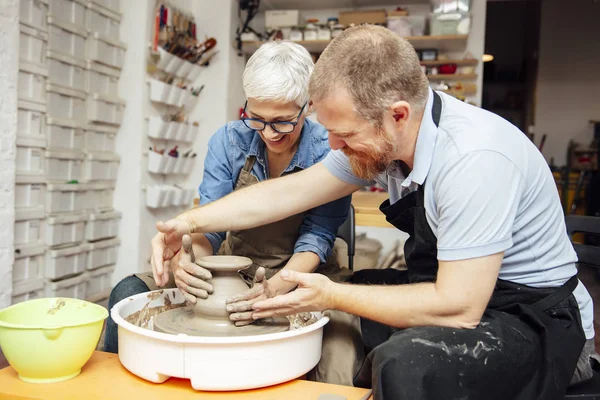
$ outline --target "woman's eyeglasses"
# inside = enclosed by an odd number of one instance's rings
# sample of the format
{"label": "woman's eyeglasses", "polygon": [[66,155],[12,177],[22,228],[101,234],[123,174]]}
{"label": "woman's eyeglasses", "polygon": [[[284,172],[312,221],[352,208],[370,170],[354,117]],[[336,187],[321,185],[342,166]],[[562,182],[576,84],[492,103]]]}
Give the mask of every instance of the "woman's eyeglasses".
{"label": "woman's eyeglasses", "polygon": [[299,121],[299,119],[303,112],[305,108],[307,103],[303,105],[298,115],[295,119],[295,121],[269,122],[259,119],[246,117],[247,100],[243,111],[241,118],[244,124],[249,128],[253,130],[260,131],[264,130],[268,124],[276,133],[287,134],[292,133]]}

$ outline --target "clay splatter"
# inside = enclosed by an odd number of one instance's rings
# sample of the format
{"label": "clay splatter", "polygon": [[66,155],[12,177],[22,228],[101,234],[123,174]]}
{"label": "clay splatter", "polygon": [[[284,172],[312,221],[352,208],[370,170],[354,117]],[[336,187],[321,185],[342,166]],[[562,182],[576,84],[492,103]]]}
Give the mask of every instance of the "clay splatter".
{"label": "clay splatter", "polygon": [[290,330],[299,329],[310,325],[314,323],[318,320],[312,313],[306,312],[301,313],[286,317],[290,323]]}
{"label": "clay splatter", "polygon": [[60,309],[66,305],[66,303],[64,299],[58,299],[57,301],[52,307],[48,309],[47,313],[51,315],[55,315]]}
{"label": "clay splatter", "polygon": [[443,351],[448,355],[469,355],[476,359],[482,358],[484,352],[489,352],[495,350],[495,348],[486,344],[481,341],[478,341],[475,346],[472,350],[465,344],[455,345],[448,345],[443,341],[436,343],[428,340],[417,338],[412,339],[412,343],[418,343],[422,344],[426,346],[433,347],[437,348]]}
{"label": "clay splatter", "polygon": [[148,299],[152,301],[158,298],[163,294],[164,290],[159,290],[157,291],[149,292],[147,296]]}

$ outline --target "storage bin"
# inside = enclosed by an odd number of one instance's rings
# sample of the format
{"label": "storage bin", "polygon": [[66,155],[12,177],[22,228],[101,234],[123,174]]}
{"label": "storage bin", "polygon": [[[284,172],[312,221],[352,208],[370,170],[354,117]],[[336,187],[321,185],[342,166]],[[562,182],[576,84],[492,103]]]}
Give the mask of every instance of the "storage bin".
{"label": "storage bin", "polygon": [[47,56],[49,67],[49,73],[48,82],[54,84],[82,91],[86,90],[85,81],[85,62],[77,58],[51,50],[47,50]]}
{"label": "storage bin", "polygon": [[87,277],[84,273],[80,275],[65,279],[52,282],[53,281],[47,281],[45,285],[45,297],[62,297],[75,298],[85,300],[86,298]]}
{"label": "storage bin", "polygon": [[196,188],[192,187],[188,188],[183,189],[182,202],[179,204],[182,206],[187,206],[191,208],[193,205],[193,200],[195,196],[196,192]]}
{"label": "storage bin", "polygon": [[171,201],[170,205],[173,206],[178,206],[182,204],[183,200],[184,191],[180,188],[175,186],[171,189],[174,192],[171,196]]}
{"label": "storage bin", "polygon": [[46,122],[47,126],[47,146],[51,149],[69,149],[78,151],[84,147],[84,124],[79,121],[56,118],[48,117]]}
{"label": "storage bin", "polygon": [[118,235],[120,219],[121,219],[121,213],[116,211],[109,211],[111,212],[97,213],[93,213],[89,215],[89,219],[86,227],[85,238],[89,241],[94,241],[115,237]]}
{"label": "storage bin", "polygon": [[168,126],[169,126],[169,122],[162,119],[163,118],[158,116],[148,117],[148,136],[152,138],[159,139],[165,139]]}
{"label": "storage bin", "polygon": [[170,140],[174,140],[176,137],[179,125],[178,123],[174,122],[169,122],[168,121],[167,126],[165,133],[165,139]]}
{"label": "storage bin", "polygon": [[172,172],[175,174],[181,174],[183,173],[187,162],[187,158],[183,157],[179,157],[176,161],[175,166]]}
{"label": "storage bin", "polygon": [[158,70],[164,71],[170,74],[174,74],[180,67],[186,61],[174,55],[159,47],[158,50],[159,56],[159,60],[156,66]]}
{"label": "storage bin", "polygon": [[85,205],[85,209],[89,211],[102,211],[111,210],[113,207],[113,201],[115,186],[115,182],[111,181],[107,181],[103,182],[97,182],[84,184],[87,187]]}
{"label": "storage bin", "polygon": [[15,212],[14,241],[15,248],[21,245],[33,245],[37,244],[44,245],[45,223],[43,219],[45,215],[43,209],[40,213],[40,210],[20,210]]}
{"label": "storage bin", "polygon": [[74,25],[81,29],[85,29],[86,5],[87,5],[85,0],[50,0],[50,4],[49,13],[54,17],[58,18],[63,21]]}
{"label": "storage bin", "polygon": [[125,102],[119,98],[106,96],[98,93],[94,93],[88,97],[87,106],[87,112],[88,120],[94,122],[100,122],[115,125],[120,125],[123,118]]}
{"label": "storage bin", "polygon": [[190,125],[185,141],[189,143],[194,143],[196,139],[200,132],[200,128],[198,125],[190,124]]}
{"label": "storage bin", "polygon": [[118,248],[120,245],[120,241],[117,237],[113,239],[103,240],[88,244],[90,247],[86,269],[91,270],[96,269],[103,266],[115,264],[117,263]]}
{"label": "storage bin", "polygon": [[86,202],[86,186],[81,184],[48,184],[46,190],[46,214],[69,213],[77,213],[85,211]]}
{"label": "storage bin", "polygon": [[110,180],[108,181],[116,180],[118,171],[120,157],[114,153],[87,153],[85,157],[82,181],[88,182],[95,181],[103,181]]}
{"label": "storage bin", "polygon": [[85,223],[88,217],[86,213],[79,213],[77,214],[71,214],[49,217],[46,222],[46,244],[51,247],[63,246],[70,244],[77,244],[82,242],[84,238],[85,228]]}
{"label": "storage bin", "polygon": [[164,185],[151,185],[146,188],[146,203],[147,207],[152,208],[159,208],[164,207],[165,199],[167,191]]}
{"label": "storage bin", "polygon": [[469,33],[470,27],[470,13],[463,13],[458,12],[454,13],[446,13],[442,14],[432,13],[430,16],[430,27],[431,35],[457,35],[455,34],[465,35]]}
{"label": "storage bin", "polygon": [[[85,56],[87,32],[84,28],[57,18],[52,15],[48,17],[48,49],[54,51],[68,55],[75,58],[84,59]],[[51,3],[51,9],[54,2],[54,0]],[[67,0],[57,0],[60,1],[69,1]],[[81,21],[84,21],[83,16]]]}
{"label": "storage bin", "polygon": [[47,181],[64,183],[73,180],[81,180],[81,165],[85,155],[81,152],[76,150],[48,150],[44,153],[46,166],[46,177]]}
{"label": "storage bin", "polygon": [[48,116],[56,118],[68,119],[80,121],[85,121],[86,117],[86,112],[85,101],[86,97],[85,93],[77,90],[56,85],[48,84],[47,87],[47,104]]}
{"label": "storage bin", "polygon": [[35,179],[27,180],[17,174],[15,185],[15,210],[18,214],[21,211],[36,211],[43,215],[45,214],[46,188],[44,177],[40,176]]}
{"label": "storage bin", "polygon": [[92,3],[103,7],[111,11],[119,13],[120,11],[120,0],[92,0]]}
{"label": "storage bin", "polygon": [[46,30],[47,28],[48,0],[19,0],[20,8],[20,23],[41,30]]}
{"label": "storage bin", "polygon": [[160,205],[163,207],[168,207],[172,205],[173,198],[175,194],[176,188],[173,187],[173,186],[167,185],[164,187],[165,193],[166,191],[163,203]]}
{"label": "storage bin", "polygon": [[46,82],[48,74],[48,70],[44,66],[26,62],[21,62],[19,65],[18,82],[18,96],[19,100],[24,100],[32,102],[45,104],[46,100]]}
{"label": "storage bin", "polygon": [[154,102],[161,103],[166,103],[169,93],[171,86],[161,81],[154,79],[149,79],[150,89],[150,100]]}
{"label": "storage bin", "polygon": [[170,174],[174,172],[174,170],[175,166],[179,159],[178,157],[174,157],[167,155],[166,156],[167,160],[164,167],[163,173],[166,174]]}
{"label": "storage bin", "polygon": [[16,175],[44,176],[44,150],[39,147],[28,147],[16,146]]}
{"label": "storage bin", "polygon": [[12,304],[14,304],[34,299],[44,297],[44,282],[43,278],[33,280],[29,281],[24,281],[17,283],[13,284]]}
{"label": "storage bin", "polygon": [[84,145],[85,150],[89,152],[116,152],[116,136],[118,128],[112,126],[96,125],[87,125],[85,129],[84,136],[85,140]]}
{"label": "storage bin", "polygon": [[176,123],[177,129],[175,140],[180,141],[186,141],[188,136],[187,137],[190,127],[190,125],[186,123]]}
{"label": "storage bin", "polygon": [[19,57],[21,62],[30,62],[36,64],[45,65],[46,61],[46,53],[48,38],[48,33],[20,24]]}
{"label": "storage bin", "polygon": [[46,112],[46,106],[41,104],[24,101],[18,101],[18,107],[17,122],[18,126],[17,135],[17,144],[24,146],[42,147],[46,146],[46,120],[45,116]]}
{"label": "storage bin", "polygon": [[91,245],[84,243],[79,245],[57,249],[51,249],[46,252],[45,263],[45,278],[52,280],[56,280],[70,276],[77,275],[85,271],[87,264],[87,260]]}
{"label": "storage bin", "polygon": [[87,61],[86,65],[87,69],[87,78],[86,89],[88,93],[99,93],[107,96],[114,97],[118,97],[118,87],[120,72],[118,69],[113,68],[91,61]]}
{"label": "storage bin", "polygon": [[97,5],[93,3],[89,3],[87,7],[87,18],[86,20],[88,32],[97,32],[110,39],[117,40],[119,39],[119,31],[121,18],[120,14]]}
{"label": "storage bin", "polygon": [[94,31],[88,38],[87,43],[87,59],[120,69],[123,64],[126,45],[120,41],[108,38]]}
{"label": "storage bin", "polygon": [[148,154],[148,171],[154,173],[164,173],[166,164],[169,157],[168,155],[162,155],[151,150]]}
{"label": "storage bin", "polygon": [[112,286],[111,281],[115,266],[113,265],[109,265],[86,273],[88,274],[87,282],[86,297],[91,301],[97,301],[108,298],[110,294]]}
{"label": "storage bin", "polygon": [[13,283],[34,280],[38,280],[43,277],[45,245],[35,244],[33,245],[25,245],[15,248],[14,263],[12,273],[12,279]]}

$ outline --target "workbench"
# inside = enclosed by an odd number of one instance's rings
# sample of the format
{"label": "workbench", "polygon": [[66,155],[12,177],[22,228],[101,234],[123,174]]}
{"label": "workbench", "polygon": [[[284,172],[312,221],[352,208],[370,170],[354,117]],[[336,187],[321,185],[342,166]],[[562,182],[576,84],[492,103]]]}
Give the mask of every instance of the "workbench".
{"label": "workbench", "polygon": [[233,392],[201,392],[193,390],[189,380],[172,378],[161,384],[155,384],[137,377],[124,368],[115,354],[96,351],[83,369],[80,375],[70,380],[49,384],[34,384],[21,381],[13,369],[8,367],[0,371],[0,400],[16,400],[35,399],[62,400],[81,399],[90,400],[99,399],[122,400],[142,399],[149,400],[193,400],[280,400],[318,400],[322,394],[338,395],[339,400],[366,400],[371,398],[370,391],[366,389],[297,380],[275,386],[253,390]]}

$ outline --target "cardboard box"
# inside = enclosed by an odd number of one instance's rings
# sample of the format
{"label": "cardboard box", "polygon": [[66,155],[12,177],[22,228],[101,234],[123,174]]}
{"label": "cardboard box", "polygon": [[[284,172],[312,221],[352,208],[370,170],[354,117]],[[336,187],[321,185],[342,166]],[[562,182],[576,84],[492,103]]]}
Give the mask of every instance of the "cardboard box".
{"label": "cardboard box", "polygon": [[386,24],[386,10],[366,10],[364,11],[357,11],[339,12],[339,20],[340,24],[348,26],[352,24],[358,25],[363,23],[374,24]]}
{"label": "cardboard box", "polygon": [[283,28],[289,28],[297,26],[300,24],[300,17],[299,10],[266,10],[265,13],[265,29],[267,30]]}

